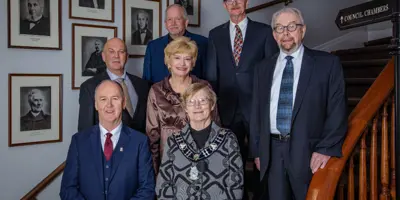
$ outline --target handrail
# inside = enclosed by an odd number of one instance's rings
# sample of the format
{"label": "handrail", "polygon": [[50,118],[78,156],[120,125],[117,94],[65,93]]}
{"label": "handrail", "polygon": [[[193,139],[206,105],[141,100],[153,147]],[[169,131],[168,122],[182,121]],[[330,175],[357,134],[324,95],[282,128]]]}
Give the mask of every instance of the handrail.
{"label": "handrail", "polygon": [[380,74],[350,115],[348,121],[348,131],[342,149],[343,158],[331,158],[328,162],[324,169],[319,169],[313,176],[307,195],[307,200],[330,200],[334,198],[337,186],[340,176],[347,161],[364,130],[391,93],[394,87],[394,59],[392,58]]}
{"label": "handrail", "polygon": [[294,1],[290,0],[274,0],[257,6],[255,6],[251,8],[246,9],[246,12],[247,14],[255,11],[269,7],[277,4],[284,3],[285,5],[286,6]]}
{"label": "handrail", "polygon": [[65,161],[61,164],[52,172],[39,183],[30,191],[23,197],[22,196],[21,200],[30,200],[35,199],[37,195],[41,192],[56,178],[62,173],[65,167]]}

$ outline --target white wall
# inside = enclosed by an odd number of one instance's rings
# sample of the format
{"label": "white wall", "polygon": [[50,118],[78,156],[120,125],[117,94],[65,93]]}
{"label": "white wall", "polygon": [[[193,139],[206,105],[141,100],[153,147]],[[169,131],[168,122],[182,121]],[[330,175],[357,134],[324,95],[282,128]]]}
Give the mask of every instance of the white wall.
{"label": "white wall", "polygon": [[[81,20],[72,20],[68,18],[68,0],[62,0],[62,31],[63,51],[16,49],[7,49],[7,0],[4,0],[0,7],[0,38],[0,56],[2,72],[0,76],[0,90],[3,96],[0,100],[0,107],[4,108],[3,113],[0,117],[0,127],[3,127],[3,134],[0,134],[0,177],[4,180],[0,182],[0,200],[12,200],[19,199],[60,164],[65,160],[70,138],[77,128],[78,106],[79,91],[71,89],[71,23],[99,24],[118,27],[118,36],[122,38],[122,0],[115,0],[115,23],[103,23]],[[63,143],[58,143],[27,146],[8,148],[8,97],[8,73],[63,73]],[[297,0],[291,5],[299,8],[303,11],[308,28],[306,39],[306,43],[311,47],[324,43],[342,35],[347,32],[339,32],[335,25],[334,20],[339,9],[362,2],[364,0]],[[201,17],[201,28],[189,27],[190,31],[207,36],[210,29],[227,21],[228,17],[222,5],[222,0],[202,0]],[[279,5],[250,15],[253,20],[269,23],[273,12],[283,6]],[[38,198],[40,199],[58,199],[58,194],[60,178],[55,183]],[[141,76],[143,58],[139,59],[130,59],[127,65],[128,71]],[[163,0],[162,10],[166,9],[166,1]],[[163,24],[163,34],[167,33]]]}

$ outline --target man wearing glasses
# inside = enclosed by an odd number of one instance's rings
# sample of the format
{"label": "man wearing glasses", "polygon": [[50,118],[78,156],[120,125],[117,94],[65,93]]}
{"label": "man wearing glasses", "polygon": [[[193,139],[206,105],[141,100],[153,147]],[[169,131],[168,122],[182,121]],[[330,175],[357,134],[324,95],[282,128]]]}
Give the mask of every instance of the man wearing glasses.
{"label": "man wearing glasses", "polygon": [[306,199],[309,184],[314,173],[321,168],[325,167],[330,157],[340,157],[343,142],[347,127],[345,88],[342,68],[339,58],[328,53],[309,49],[302,44],[306,29],[300,10],[293,8],[285,8],[273,14],[272,25],[274,29],[273,35],[280,48],[280,53],[269,59],[264,60],[257,65],[254,78],[252,120],[250,125],[251,131],[251,148],[257,167],[260,171],[260,178],[266,180],[268,187],[266,199],[290,200],[295,199]]}
{"label": "man wearing glasses", "polygon": [[124,125],[143,133],[145,132],[145,128],[148,93],[151,85],[146,81],[134,75],[127,73],[125,66],[127,59],[127,49],[124,41],[118,38],[112,38],[106,42],[103,48],[102,57],[106,65],[107,69],[103,72],[85,81],[80,87],[79,102],[80,106],[79,110],[78,131],[82,131],[99,123],[99,118],[98,113],[95,108],[95,92],[96,88],[102,81],[107,79],[115,81],[119,83],[123,89],[124,95],[126,99],[126,107],[122,112],[122,121]]}

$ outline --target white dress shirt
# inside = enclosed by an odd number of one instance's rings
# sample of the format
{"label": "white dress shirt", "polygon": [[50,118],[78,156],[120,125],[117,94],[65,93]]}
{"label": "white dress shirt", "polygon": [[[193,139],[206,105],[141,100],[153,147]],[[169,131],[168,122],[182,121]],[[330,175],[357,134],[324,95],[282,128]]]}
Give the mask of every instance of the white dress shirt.
{"label": "white dress shirt", "polygon": [[[280,91],[281,82],[284,69],[286,65],[287,59],[284,58],[289,55],[281,50],[276,63],[271,90],[270,103],[270,126],[272,134],[281,134],[277,128],[276,120],[278,107],[278,103]],[[294,69],[293,96],[293,108],[295,100],[297,89],[301,68],[302,61],[304,52],[304,46],[300,45],[299,49],[290,55],[293,57],[292,61]]]}
{"label": "white dress shirt", "polygon": [[93,0],[93,2],[94,8],[98,8],[99,7],[98,4],[97,0]]}
{"label": "white dress shirt", "polygon": [[113,148],[114,150],[118,142],[120,135],[122,127],[122,121],[118,126],[111,131],[110,132],[105,129],[101,124],[99,124],[100,130],[101,145],[104,152],[104,146],[107,135],[106,137],[107,132],[112,134],[111,140],[113,143]]}
{"label": "white dress shirt", "polygon": [[120,77],[114,74],[110,71],[107,68],[107,73],[112,81],[116,81],[117,79],[122,78],[124,79],[124,83],[125,83],[128,89],[129,98],[130,98],[133,109],[133,112],[134,114],[137,106],[138,100],[138,96],[134,87],[132,84],[131,80],[129,78],[126,74],[126,71],[124,71],[123,75]]}
{"label": "white dress shirt", "polygon": [[[232,52],[234,51],[234,42],[236,34],[236,27],[235,29],[236,24],[231,21],[230,22],[229,30],[230,32],[230,38],[231,42]],[[248,19],[247,17],[242,20],[242,21],[237,24],[239,27],[242,33],[243,42],[244,42],[247,28],[248,23]]]}

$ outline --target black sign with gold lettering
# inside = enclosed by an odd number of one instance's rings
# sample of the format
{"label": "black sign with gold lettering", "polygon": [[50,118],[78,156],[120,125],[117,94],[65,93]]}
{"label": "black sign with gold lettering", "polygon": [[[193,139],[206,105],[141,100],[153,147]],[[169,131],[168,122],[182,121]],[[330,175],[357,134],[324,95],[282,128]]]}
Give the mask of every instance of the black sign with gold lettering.
{"label": "black sign with gold lettering", "polygon": [[380,22],[385,21],[390,19],[392,12],[390,0],[380,0],[378,1],[372,1],[361,4],[355,6],[340,10],[336,18],[335,22],[339,29],[342,30],[362,26]]}

